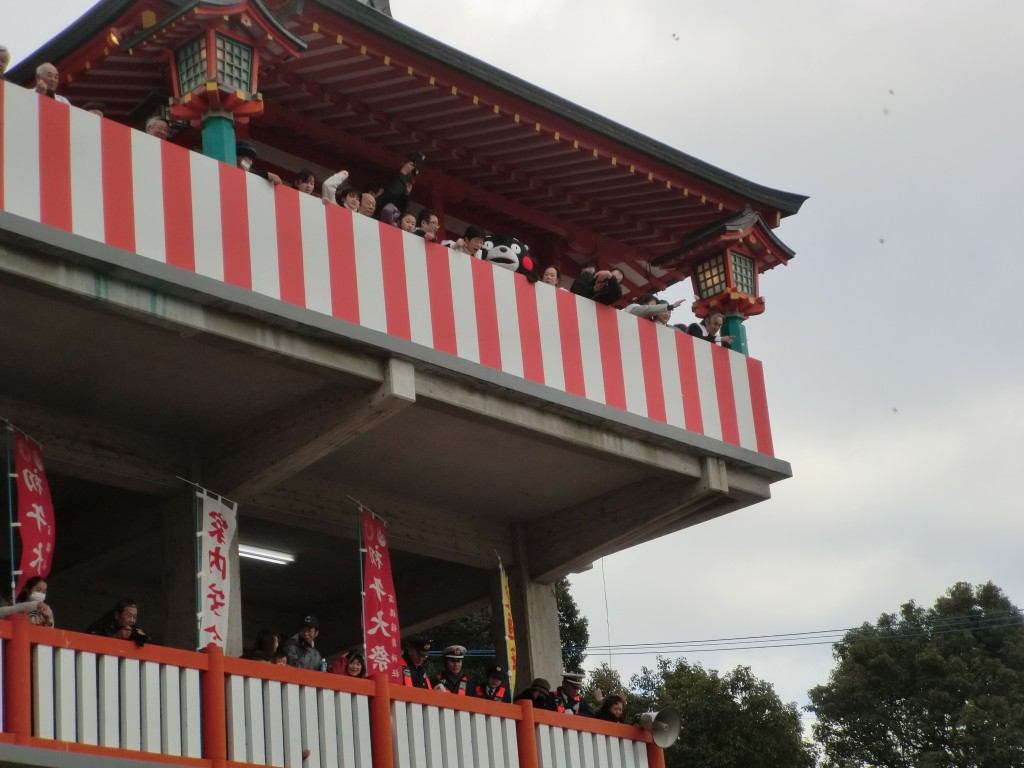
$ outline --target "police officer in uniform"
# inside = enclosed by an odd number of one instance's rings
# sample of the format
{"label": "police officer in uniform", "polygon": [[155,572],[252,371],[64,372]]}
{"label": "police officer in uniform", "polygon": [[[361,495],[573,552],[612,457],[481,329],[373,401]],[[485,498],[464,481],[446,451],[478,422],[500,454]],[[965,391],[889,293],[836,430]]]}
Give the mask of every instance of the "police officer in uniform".
{"label": "police officer in uniform", "polygon": [[564,672],[561,685],[554,693],[556,711],[564,713],[589,717],[595,717],[594,713],[580,695],[584,674]]}
{"label": "police officer in uniform", "polygon": [[503,666],[496,665],[486,669],[486,681],[476,686],[473,695],[479,698],[508,703],[512,702],[511,692],[505,682],[506,678]]}
{"label": "police officer in uniform", "polygon": [[450,645],[444,649],[443,654],[444,671],[433,678],[433,689],[463,696],[467,696],[468,678],[462,674],[462,668],[467,649],[460,645]]}
{"label": "police officer in uniform", "polygon": [[403,658],[402,674],[404,686],[431,689],[432,685],[423,665],[427,658],[431,645],[430,641],[420,636],[409,640]]}

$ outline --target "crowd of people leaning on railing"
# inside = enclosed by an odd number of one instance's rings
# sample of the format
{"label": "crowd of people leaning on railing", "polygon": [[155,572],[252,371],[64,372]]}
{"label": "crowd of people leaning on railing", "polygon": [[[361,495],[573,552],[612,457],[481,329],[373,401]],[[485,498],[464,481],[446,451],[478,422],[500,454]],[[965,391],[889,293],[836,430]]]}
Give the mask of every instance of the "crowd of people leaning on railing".
{"label": "crowd of people leaning on railing", "polygon": [[[354,184],[348,171],[342,170],[324,179],[320,185],[320,197],[326,205],[340,205],[357,214],[369,217],[474,257],[488,253],[494,245],[492,235],[482,228],[470,224],[457,239],[438,240],[441,222],[437,212],[426,207],[411,211],[411,198],[420,163],[426,158],[422,153],[412,153],[387,184],[373,183],[360,186]],[[607,305],[614,305],[622,301],[624,276],[620,269],[597,269],[594,264],[584,266],[568,288],[571,292]],[[622,311],[668,326],[671,314],[683,301],[670,302],[650,293],[643,293]],[[731,335],[718,336],[724,320],[722,313],[712,312],[701,321],[689,324],[677,323],[673,328],[710,342],[730,346],[734,340]],[[275,186],[285,183],[278,174],[257,167],[257,148],[252,142],[244,140],[236,144],[237,165],[246,171],[260,176]],[[34,89],[42,95],[70,105],[66,98],[55,92],[59,82],[58,70],[53,64],[44,63],[37,68]],[[315,195],[318,180],[314,172],[306,168],[299,170],[291,184],[302,194]],[[530,278],[564,289],[562,276],[558,267],[552,264],[541,270],[529,270]],[[144,126],[147,133],[163,140],[168,138],[171,125],[163,116],[149,117]],[[6,47],[0,46],[0,79],[11,56]],[[102,103],[89,103],[81,107],[102,116]],[[507,260],[495,261],[513,270]],[[519,244],[527,253],[529,247]]]}
{"label": "crowd of people leaning on railing", "polygon": [[[462,670],[468,653],[465,646],[456,644],[445,647],[440,656],[441,670],[433,674],[427,669],[432,643],[426,637],[419,636],[408,639],[402,658],[402,681],[405,686],[431,690],[438,693],[466,696],[507,703],[530,698],[536,708],[563,713],[598,718],[620,723],[626,699],[620,694],[604,695],[597,689],[594,694],[599,706],[597,710],[592,709],[581,695],[583,674],[564,672],[559,686],[553,690],[546,679],[536,678],[514,698],[509,686],[507,670],[499,664],[488,667],[480,680],[472,680]],[[242,658],[280,664],[303,669],[366,678],[369,671],[362,647],[350,649],[328,663],[316,646],[320,625],[316,616],[308,615],[302,618],[297,632],[290,636],[280,636],[268,629],[260,632],[253,647],[243,653]]]}
{"label": "crowd of people leaning on railing", "polygon": [[[621,722],[625,700],[622,694],[603,695],[599,689],[593,692],[597,709],[592,708],[581,694],[584,675],[565,671],[559,685],[553,690],[547,680],[538,677],[515,696],[510,688],[507,670],[499,664],[488,667],[480,680],[471,680],[463,672],[463,665],[468,653],[465,646],[455,644],[445,647],[440,657],[441,671],[432,674],[427,668],[432,643],[428,638],[418,636],[407,640],[402,659],[402,680],[404,685],[446,694],[466,696],[508,703],[529,698],[538,709]],[[369,668],[361,646],[343,652],[329,662],[321,653],[316,644],[321,625],[315,615],[305,615],[294,635],[282,635],[266,628],[259,632],[253,646],[244,652],[240,658],[332,674],[364,678],[374,671]],[[131,641],[140,647],[153,640],[138,624],[138,604],[132,598],[123,598],[85,630],[89,634]],[[32,625],[54,627],[53,612],[46,602],[47,582],[39,576],[28,579],[14,604],[0,607],[0,619],[25,613]]]}

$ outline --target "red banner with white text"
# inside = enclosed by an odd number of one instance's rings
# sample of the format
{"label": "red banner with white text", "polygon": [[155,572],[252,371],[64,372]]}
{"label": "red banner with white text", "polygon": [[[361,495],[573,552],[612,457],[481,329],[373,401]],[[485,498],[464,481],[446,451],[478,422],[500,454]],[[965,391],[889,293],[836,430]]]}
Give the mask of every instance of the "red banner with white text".
{"label": "red banner with white text", "polygon": [[367,670],[369,675],[386,674],[392,683],[402,684],[402,667],[400,633],[397,606],[388,548],[386,524],[361,508],[362,543],[364,552],[363,623]]}
{"label": "red banner with white text", "polygon": [[20,432],[14,431],[15,465],[18,519],[22,549],[21,554],[20,573],[15,590],[15,596],[19,593],[28,579],[35,576],[47,577],[50,571],[55,543],[55,532],[53,506],[44,467],[41,447]]}

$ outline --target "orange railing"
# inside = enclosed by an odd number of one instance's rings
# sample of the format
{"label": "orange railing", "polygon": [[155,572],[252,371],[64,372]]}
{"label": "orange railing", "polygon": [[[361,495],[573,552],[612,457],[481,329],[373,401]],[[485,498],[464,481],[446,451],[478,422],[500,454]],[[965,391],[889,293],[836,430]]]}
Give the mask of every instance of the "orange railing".
{"label": "orange railing", "polygon": [[32,626],[22,617],[0,622],[3,691],[0,742],[110,757],[126,757],[167,764],[215,768],[235,764],[317,768],[340,765],[353,768],[419,768],[423,766],[465,766],[469,768],[569,768],[576,766],[619,768],[664,768],[663,756],[644,732],[634,727],[534,710],[529,701],[511,705],[391,685],[384,676],[363,680],[226,657],[216,646],[197,653],[149,645],[139,648],[130,642]]}

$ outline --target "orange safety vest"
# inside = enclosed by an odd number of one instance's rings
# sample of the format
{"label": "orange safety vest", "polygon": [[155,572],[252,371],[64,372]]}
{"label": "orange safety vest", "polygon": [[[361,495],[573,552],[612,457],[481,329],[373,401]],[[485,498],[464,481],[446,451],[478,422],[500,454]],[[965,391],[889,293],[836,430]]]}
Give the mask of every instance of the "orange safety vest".
{"label": "orange safety vest", "polygon": [[449,689],[445,683],[444,676],[439,674],[435,676],[435,689],[439,686],[441,691],[451,693],[456,693],[461,696],[466,696],[466,694],[468,683],[468,678],[464,676],[460,679],[458,690],[456,691]]}
{"label": "orange safety vest", "polygon": [[573,702],[572,706],[567,707],[563,702],[567,702],[570,700],[559,691],[556,695],[556,703],[557,707],[556,711],[560,713],[564,713],[567,711],[572,714],[578,714],[581,699],[579,695],[574,696],[571,700]]}
{"label": "orange safety vest", "polygon": [[[403,663],[402,669],[403,679],[403,684],[408,687],[417,687],[413,681],[411,669],[408,664]],[[430,678],[424,674],[423,679],[425,683],[425,686],[428,690],[433,688]]]}
{"label": "orange safety vest", "polygon": [[503,701],[505,694],[505,690],[504,686],[499,687],[492,695],[488,696],[485,689],[477,685],[475,693],[476,697],[497,701]]}

